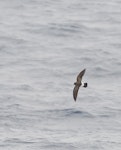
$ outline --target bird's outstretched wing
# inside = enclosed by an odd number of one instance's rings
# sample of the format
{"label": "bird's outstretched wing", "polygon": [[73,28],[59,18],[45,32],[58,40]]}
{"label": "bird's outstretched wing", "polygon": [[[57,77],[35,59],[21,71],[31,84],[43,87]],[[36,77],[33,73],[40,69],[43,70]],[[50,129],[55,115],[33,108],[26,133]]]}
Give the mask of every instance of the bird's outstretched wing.
{"label": "bird's outstretched wing", "polygon": [[73,97],[76,102],[76,100],[78,92],[80,86],[76,85],[75,86],[73,90]]}
{"label": "bird's outstretched wing", "polygon": [[86,69],[85,69],[81,71],[77,77],[77,82],[81,82],[82,78],[85,73]]}

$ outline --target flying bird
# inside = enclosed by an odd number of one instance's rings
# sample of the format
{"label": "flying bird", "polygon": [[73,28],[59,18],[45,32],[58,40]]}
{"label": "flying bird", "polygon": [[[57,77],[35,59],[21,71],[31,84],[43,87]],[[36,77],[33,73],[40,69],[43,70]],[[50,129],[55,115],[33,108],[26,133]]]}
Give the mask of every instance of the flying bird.
{"label": "flying bird", "polygon": [[81,86],[86,88],[88,84],[87,83],[83,83],[82,80],[82,78],[85,73],[86,69],[85,69],[81,71],[77,77],[77,80],[74,84],[75,86],[73,90],[73,97],[76,102],[77,95],[78,93],[78,91],[80,87]]}

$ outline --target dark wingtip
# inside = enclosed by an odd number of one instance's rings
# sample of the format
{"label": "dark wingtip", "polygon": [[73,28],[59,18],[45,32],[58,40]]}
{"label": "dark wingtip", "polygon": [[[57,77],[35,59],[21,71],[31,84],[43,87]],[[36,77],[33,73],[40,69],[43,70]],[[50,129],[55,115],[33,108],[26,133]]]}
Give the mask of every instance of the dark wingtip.
{"label": "dark wingtip", "polygon": [[86,68],[85,68],[81,71],[85,73],[86,72]]}
{"label": "dark wingtip", "polygon": [[76,102],[76,97],[73,96],[74,101]]}

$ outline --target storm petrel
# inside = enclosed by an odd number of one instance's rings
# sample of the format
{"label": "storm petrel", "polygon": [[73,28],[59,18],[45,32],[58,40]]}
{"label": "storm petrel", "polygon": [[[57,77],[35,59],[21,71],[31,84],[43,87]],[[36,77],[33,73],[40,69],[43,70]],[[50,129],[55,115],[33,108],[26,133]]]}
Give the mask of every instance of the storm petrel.
{"label": "storm petrel", "polygon": [[80,87],[81,86],[86,88],[88,84],[87,83],[83,83],[82,80],[82,78],[85,73],[86,69],[85,69],[81,71],[77,77],[77,80],[74,84],[75,86],[73,90],[73,97],[76,102],[77,95],[78,93],[78,91]]}

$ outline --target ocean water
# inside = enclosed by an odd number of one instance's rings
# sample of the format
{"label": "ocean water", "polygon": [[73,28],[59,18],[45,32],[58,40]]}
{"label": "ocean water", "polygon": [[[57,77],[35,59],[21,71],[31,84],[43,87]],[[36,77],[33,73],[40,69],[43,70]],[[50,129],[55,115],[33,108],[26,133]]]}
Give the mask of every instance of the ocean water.
{"label": "ocean water", "polygon": [[[19,1],[13,0],[1,0],[0,3],[0,149],[3,150],[87,150],[121,150],[121,0],[112,0],[108,1],[102,0],[83,0],[85,1],[76,0],[72,1],[68,0],[23,0]],[[83,81],[88,83],[88,88],[80,88],[76,102],[74,102],[72,94],[76,77],[80,71],[86,67],[86,72]]]}

